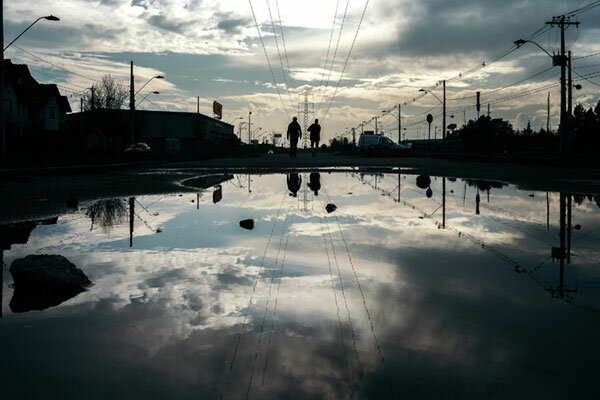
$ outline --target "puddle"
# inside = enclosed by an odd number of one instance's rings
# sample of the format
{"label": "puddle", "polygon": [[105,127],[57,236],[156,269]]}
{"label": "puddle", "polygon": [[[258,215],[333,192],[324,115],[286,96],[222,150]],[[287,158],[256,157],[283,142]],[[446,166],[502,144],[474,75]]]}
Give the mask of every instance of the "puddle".
{"label": "puddle", "polygon": [[[0,226],[3,262],[0,332],[0,373],[7,398],[105,398],[266,398],[447,398],[542,398],[589,397],[598,390],[594,361],[600,354],[600,245],[600,196],[523,191],[505,183],[397,174],[363,174],[351,171],[252,175],[229,175],[182,182],[199,192],[100,200],[79,206],[78,211],[48,219]],[[86,290],[41,311],[13,312],[10,303],[15,290],[9,268],[16,259],[42,254],[61,255],[83,272],[93,284]],[[244,220],[253,220],[252,231],[239,226]]]}

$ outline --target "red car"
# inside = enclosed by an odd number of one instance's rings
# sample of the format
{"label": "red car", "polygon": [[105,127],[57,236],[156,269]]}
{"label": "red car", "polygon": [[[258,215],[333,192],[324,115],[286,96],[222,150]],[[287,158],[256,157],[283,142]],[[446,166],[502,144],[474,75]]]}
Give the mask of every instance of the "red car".
{"label": "red car", "polygon": [[150,154],[151,152],[151,148],[145,143],[136,143],[131,145],[123,151],[126,153],[141,154]]}

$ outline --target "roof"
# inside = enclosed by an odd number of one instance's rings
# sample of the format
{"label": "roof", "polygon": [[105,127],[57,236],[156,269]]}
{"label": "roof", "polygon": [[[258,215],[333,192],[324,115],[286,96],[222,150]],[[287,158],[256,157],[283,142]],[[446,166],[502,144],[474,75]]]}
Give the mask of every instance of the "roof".
{"label": "roof", "polygon": [[41,84],[34,79],[31,74],[27,65],[23,64],[13,64],[9,58],[4,61],[6,83],[14,86],[18,96],[21,101],[27,104],[43,105],[55,98],[60,108],[66,112],[72,112],[67,96],[62,96],[56,84]]}

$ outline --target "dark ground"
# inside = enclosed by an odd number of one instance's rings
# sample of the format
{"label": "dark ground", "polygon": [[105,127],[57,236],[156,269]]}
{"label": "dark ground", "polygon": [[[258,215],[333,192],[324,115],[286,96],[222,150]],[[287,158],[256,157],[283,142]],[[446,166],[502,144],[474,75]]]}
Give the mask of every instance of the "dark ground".
{"label": "dark ground", "polygon": [[301,153],[295,160],[284,154],[266,155],[259,157],[231,159],[214,159],[201,161],[120,163],[100,166],[86,165],[63,167],[45,167],[0,169],[0,223],[40,218],[59,214],[69,210],[67,203],[70,199],[82,202],[103,198],[185,191],[194,192],[198,189],[184,187],[179,183],[185,179],[207,174],[230,173],[285,173],[292,170],[309,171],[318,168],[323,171],[346,171],[359,169],[366,172],[382,172],[395,173],[399,167],[402,173],[491,180],[515,184],[525,190],[563,191],[573,193],[600,194],[600,167],[566,167],[560,163],[547,160],[534,164],[522,159],[518,161],[500,160],[461,161],[446,159],[418,157],[386,158],[368,158],[352,156],[321,154],[315,159],[307,153]]}

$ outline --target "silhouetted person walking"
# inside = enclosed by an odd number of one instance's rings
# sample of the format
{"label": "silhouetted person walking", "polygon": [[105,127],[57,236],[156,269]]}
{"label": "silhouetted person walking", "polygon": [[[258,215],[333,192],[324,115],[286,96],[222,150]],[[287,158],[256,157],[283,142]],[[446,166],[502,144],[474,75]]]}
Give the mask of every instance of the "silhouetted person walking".
{"label": "silhouetted person walking", "polygon": [[298,141],[302,136],[301,127],[297,121],[297,117],[293,117],[293,121],[288,125],[287,134],[287,138],[290,142],[290,157],[297,157]]}
{"label": "silhouetted person walking", "polygon": [[316,157],[317,155],[319,146],[320,138],[321,127],[318,122],[318,119],[315,119],[315,122],[307,129],[310,133],[310,137],[312,153],[312,157]]}
{"label": "silhouetted person walking", "polygon": [[290,191],[289,195],[295,197],[297,197],[297,192],[300,190],[301,186],[301,178],[298,173],[292,173],[287,175],[287,186],[289,191]]}

